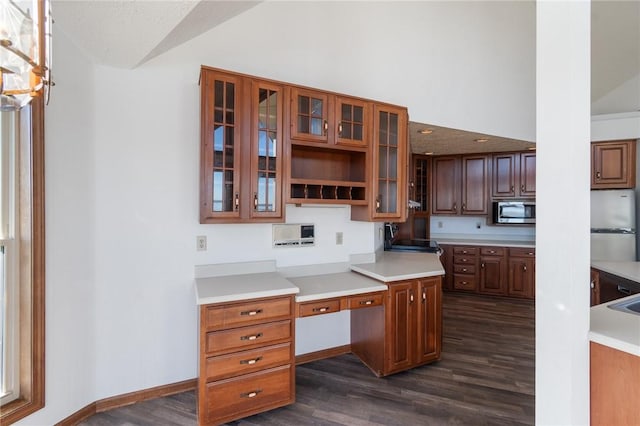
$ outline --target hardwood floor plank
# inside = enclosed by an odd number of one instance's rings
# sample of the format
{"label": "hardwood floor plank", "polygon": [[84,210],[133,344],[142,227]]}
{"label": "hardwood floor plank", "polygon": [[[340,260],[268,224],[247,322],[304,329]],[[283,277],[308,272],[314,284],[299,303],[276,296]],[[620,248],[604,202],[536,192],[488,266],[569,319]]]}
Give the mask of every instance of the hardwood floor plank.
{"label": "hardwood floor plank", "polygon": [[[271,425],[284,426],[315,425],[323,426],[344,425],[436,425],[534,425],[535,357],[535,302],[446,292],[443,299],[443,351],[441,361],[383,378],[378,378],[352,354],[307,363],[296,368],[296,404],[229,423],[235,426]],[[195,392],[190,391],[96,414],[80,424],[88,426],[196,425]]]}

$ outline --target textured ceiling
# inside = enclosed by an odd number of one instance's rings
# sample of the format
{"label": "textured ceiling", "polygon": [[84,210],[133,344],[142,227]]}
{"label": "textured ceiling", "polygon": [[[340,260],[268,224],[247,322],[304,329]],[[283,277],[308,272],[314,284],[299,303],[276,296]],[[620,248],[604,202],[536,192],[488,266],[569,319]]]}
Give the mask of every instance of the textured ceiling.
{"label": "textured ceiling", "polygon": [[[261,1],[206,0],[52,0],[52,8],[57,30],[63,31],[94,63],[124,68],[133,68],[213,28],[223,22],[257,5]],[[598,110],[597,114],[640,110],[640,79],[640,0],[615,1],[607,0],[594,0],[592,4],[592,103],[604,97],[609,93],[616,93],[615,110]],[[533,143],[491,136],[489,142],[477,143],[472,140],[485,135],[468,131],[444,128],[421,123],[412,123],[410,133],[412,151],[418,153],[431,152],[435,154],[484,152],[526,149]],[[417,133],[417,128],[432,127],[435,132],[425,136]],[[611,102],[607,99],[607,108],[611,108]]]}

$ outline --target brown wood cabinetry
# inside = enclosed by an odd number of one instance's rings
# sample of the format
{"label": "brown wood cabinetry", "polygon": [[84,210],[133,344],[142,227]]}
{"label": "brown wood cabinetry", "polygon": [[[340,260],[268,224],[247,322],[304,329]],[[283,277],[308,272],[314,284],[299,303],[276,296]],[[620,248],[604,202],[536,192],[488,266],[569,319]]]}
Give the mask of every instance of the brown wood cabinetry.
{"label": "brown wood cabinetry", "polygon": [[488,186],[489,178],[488,157],[484,155],[471,155],[469,156],[453,156],[433,157],[432,162],[432,205],[431,214],[436,215],[474,215],[478,216],[487,215],[488,211]]}
{"label": "brown wood cabinetry", "polygon": [[283,141],[283,87],[272,83],[204,67],[201,71],[201,142],[200,223],[234,222],[280,222],[284,220],[282,201],[283,163],[282,153]]}
{"label": "brown wood cabinetry", "polygon": [[522,152],[520,153],[506,153],[494,154],[492,157],[492,189],[491,193],[492,197],[497,199],[504,198],[534,198],[536,193],[536,154],[532,152]]}
{"label": "brown wood cabinetry", "polygon": [[635,187],[636,165],[636,142],[632,140],[620,141],[596,142],[591,144],[591,189],[626,189]]}
{"label": "brown wood cabinetry", "polygon": [[606,272],[593,269],[591,270],[592,296],[592,304],[597,304],[604,303],[615,300],[635,294],[640,294],[640,283]]}
{"label": "brown wood cabinetry", "polygon": [[443,252],[441,259],[445,272],[443,288],[449,290],[472,292],[481,294],[528,298],[533,298],[535,294],[535,249],[492,246],[455,246],[446,244],[441,246]]}
{"label": "brown wood cabinetry", "polygon": [[599,271],[591,267],[590,274],[591,279],[590,284],[590,307],[601,303],[600,300],[600,290]]}
{"label": "brown wood cabinetry", "polygon": [[596,343],[590,341],[590,417],[591,425],[596,426],[623,425],[638,425],[638,402],[640,398],[640,357],[629,353]]}
{"label": "brown wood cabinetry", "polygon": [[294,333],[294,296],[280,297],[200,306],[200,327],[198,397],[198,422],[202,425],[211,425],[224,423],[264,411],[293,403],[295,399],[295,368],[293,339]]}
{"label": "brown wood cabinetry", "polygon": [[530,298],[535,298],[535,250],[526,248],[509,248],[508,269],[509,267],[508,280],[508,295],[513,297]]}
{"label": "brown wood cabinetry", "polygon": [[479,283],[479,292],[485,294],[506,295],[507,273],[506,248],[501,247],[480,247],[480,254]]}
{"label": "brown wood cabinetry", "polygon": [[413,280],[387,283],[389,287],[384,307],[352,311],[351,319],[352,323],[352,350],[377,376],[384,376],[438,360],[440,358],[442,342],[442,317],[441,276]]}

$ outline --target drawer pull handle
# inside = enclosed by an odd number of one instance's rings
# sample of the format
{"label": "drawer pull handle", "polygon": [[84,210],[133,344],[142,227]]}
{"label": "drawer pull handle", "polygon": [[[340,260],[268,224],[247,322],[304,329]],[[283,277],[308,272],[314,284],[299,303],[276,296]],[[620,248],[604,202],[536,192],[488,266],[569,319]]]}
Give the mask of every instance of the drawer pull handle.
{"label": "drawer pull handle", "polygon": [[462,269],[463,272],[467,272],[467,269],[465,268]]}
{"label": "drawer pull handle", "polygon": [[242,336],[241,335],[240,340],[247,340],[252,341],[257,339],[263,336],[263,333],[258,333],[254,335],[250,335]]}
{"label": "drawer pull handle", "polygon": [[256,309],[258,310],[247,311],[243,311],[239,314],[242,316],[254,316],[263,312],[263,310],[261,309]]}
{"label": "drawer pull handle", "polygon": [[426,290],[423,289],[422,295],[422,299],[423,303],[426,302]]}
{"label": "drawer pull handle", "polygon": [[241,393],[240,396],[242,398],[253,398],[257,396],[258,394],[262,392],[262,389],[256,389],[256,390],[244,393]]}
{"label": "drawer pull handle", "polygon": [[631,291],[627,288],[624,287],[620,285],[617,286],[617,291],[621,293],[626,295],[630,295],[631,293]]}
{"label": "drawer pull handle", "polygon": [[312,311],[314,312],[318,312],[322,313],[326,312],[330,310],[330,307],[326,306],[327,307],[323,307],[313,308]]}
{"label": "drawer pull handle", "polygon": [[370,305],[374,303],[374,300],[367,300],[365,301],[360,301],[359,304],[362,305]]}
{"label": "drawer pull handle", "polygon": [[241,360],[240,363],[242,365],[253,365],[262,360],[263,357],[258,357],[253,359]]}

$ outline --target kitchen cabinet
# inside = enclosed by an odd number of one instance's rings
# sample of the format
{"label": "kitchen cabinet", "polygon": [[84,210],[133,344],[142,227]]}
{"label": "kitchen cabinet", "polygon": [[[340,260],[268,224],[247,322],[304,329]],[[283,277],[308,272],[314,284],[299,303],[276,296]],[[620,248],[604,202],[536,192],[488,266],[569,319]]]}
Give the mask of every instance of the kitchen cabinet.
{"label": "kitchen cabinet", "polygon": [[518,198],[535,198],[536,190],[536,154],[532,152],[523,152],[519,153],[505,153],[493,154],[492,159],[492,189],[491,195],[493,199]]}
{"label": "kitchen cabinet", "polygon": [[283,119],[283,86],[203,67],[201,71],[201,154],[200,177],[200,223],[256,222],[280,222],[284,220],[282,201],[283,163],[282,153],[283,139],[282,125]]}
{"label": "kitchen cabinet", "polygon": [[624,189],[635,188],[636,158],[636,142],[633,140],[619,141],[596,142],[591,144],[591,189]]}
{"label": "kitchen cabinet", "polygon": [[461,246],[442,244],[443,254],[441,259],[445,272],[443,288],[447,290],[461,291],[481,294],[523,298],[533,298],[535,294],[535,250],[528,248],[492,246],[481,246],[469,245]]}
{"label": "kitchen cabinet", "polygon": [[480,251],[479,286],[479,292],[485,294],[506,295],[507,273],[506,248],[501,247],[481,247]]}
{"label": "kitchen cabinet", "polygon": [[590,420],[592,426],[629,425],[638,424],[638,405],[636,401],[640,401],[640,383],[638,379],[640,375],[640,356],[635,355],[590,341]]}
{"label": "kitchen cabinet", "polygon": [[384,376],[438,360],[441,354],[442,340],[442,313],[441,276],[403,281],[389,282],[384,308],[376,310],[375,308],[352,311],[351,323],[352,331],[352,350],[377,376]]}
{"label": "kitchen cabinet", "polygon": [[478,254],[479,250],[477,247],[461,246],[456,246],[453,250],[454,255],[453,264],[453,289],[458,290],[476,292],[478,288],[478,281],[477,277],[478,265]]}
{"label": "kitchen cabinet", "polygon": [[220,424],[293,403],[295,399],[294,316],[294,296],[247,300],[239,302],[200,305],[198,401],[198,424],[203,425]]}
{"label": "kitchen cabinet", "polygon": [[[592,281],[596,287],[597,291],[597,303],[593,303],[594,301],[593,292],[592,295],[592,304],[597,304],[604,303],[625,297],[634,294],[640,294],[640,283],[623,278],[604,271],[600,271],[596,269],[592,269],[591,273]],[[592,286],[592,291],[594,290]]]}
{"label": "kitchen cabinet", "polygon": [[395,237],[400,240],[405,239],[428,239],[430,232],[430,186],[431,156],[412,154],[411,156],[409,178],[409,192],[408,196],[409,200],[414,201],[418,206],[408,208],[407,222],[398,224],[398,230]]}
{"label": "kitchen cabinet", "polygon": [[488,214],[488,186],[489,178],[488,157],[484,155],[471,155],[467,156],[453,156],[433,157],[432,162],[432,204],[431,215],[469,215],[480,216]]}
{"label": "kitchen cabinet", "polygon": [[599,271],[591,267],[590,272],[590,279],[591,277],[590,286],[590,306],[592,306],[600,304],[600,288]]}
{"label": "kitchen cabinet", "polygon": [[407,212],[407,185],[408,148],[407,137],[408,115],[406,108],[374,103],[374,130],[372,152],[372,158],[369,181],[372,198],[368,206],[353,206],[351,210],[353,220],[397,222],[405,222]]}
{"label": "kitchen cabinet", "polygon": [[369,144],[369,133],[371,129],[370,119],[371,109],[370,102],[358,99],[305,88],[292,87],[290,92],[291,112],[291,138],[295,140],[319,143],[365,147]]}
{"label": "kitchen cabinet", "polygon": [[508,295],[512,297],[528,298],[531,299],[535,297],[535,250],[526,248],[509,248],[508,268]]}

